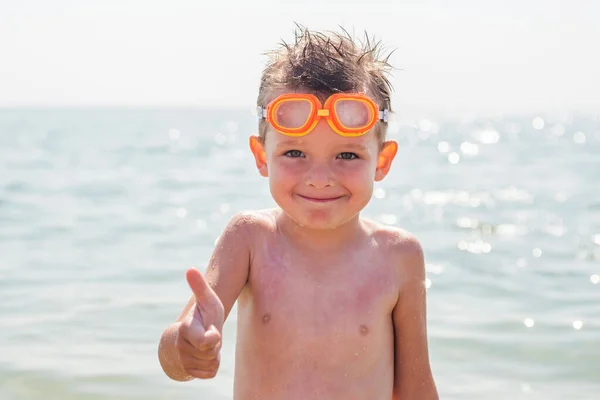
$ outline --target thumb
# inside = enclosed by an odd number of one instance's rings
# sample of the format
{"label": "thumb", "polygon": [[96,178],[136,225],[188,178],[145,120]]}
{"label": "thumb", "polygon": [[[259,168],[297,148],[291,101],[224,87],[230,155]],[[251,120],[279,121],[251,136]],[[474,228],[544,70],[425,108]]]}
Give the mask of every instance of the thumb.
{"label": "thumb", "polygon": [[218,346],[221,339],[221,336],[217,328],[212,324],[206,327],[198,307],[195,308],[192,321],[189,326],[187,333],[187,339],[197,350],[209,350]]}
{"label": "thumb", "polygon": [[189,268],[186,273],[186,278],[189,285],[196,299],[196,302],[201,305],[213,303],[216,297],[216,295],[205,279],[201,272],[194,268]]}

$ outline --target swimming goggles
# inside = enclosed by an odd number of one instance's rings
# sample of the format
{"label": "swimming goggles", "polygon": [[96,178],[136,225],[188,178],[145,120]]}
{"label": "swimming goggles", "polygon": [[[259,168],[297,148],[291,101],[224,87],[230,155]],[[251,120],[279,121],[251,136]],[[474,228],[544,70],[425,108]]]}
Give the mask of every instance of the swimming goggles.
{"label": "swimming goggles", "polygon": [[339,93],[331,95],[322,106],[319,99],[313,94],[302,94],[294,93],[280,95],[272,101],[266,107],[258,106],[257,110],[259,119],[265,119],[279,132],[288,136],[305,136],[313,130],[321,118],[325,118],[331,128],[341,136],[352,137],[364,135],[379,121],[387,122],[389,118],[389,109],[380,110],[372,99],[361,93]]}

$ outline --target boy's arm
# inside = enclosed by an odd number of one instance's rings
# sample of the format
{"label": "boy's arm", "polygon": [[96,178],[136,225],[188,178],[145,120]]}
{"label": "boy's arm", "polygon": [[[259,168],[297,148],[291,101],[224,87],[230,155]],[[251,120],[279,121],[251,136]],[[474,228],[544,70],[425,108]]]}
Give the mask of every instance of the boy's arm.
{"label": "boy's arm", "polygon": [[393,318],[395,334],[395,361],[394,400],[439,400],[438,395],[431,369],[429,358],[427,337],[425,267],[423,253],[420,243],[414,237],[408,237],[397,244],[395,249],[396,263],[401,275],[401,282],[399,298],[393,312]]}
{"label": "boy's arm", "polygon": [[[222,302],[224,309],[224,319],[226,320],[234,304],[248,280],[251,258],[251,243],[253,236],[253,231],[258,223],[257,218],[249,213],[238,213],[232,217],[217,241],[204,275],[206,280]],[[190,308],[190,302],[193,306],[193,295],[186,308]],[[186,315],[184,310],[178,320]]]}
{"label": "boy's arm", "polygon": [[[209,286],[217,296],[223,305],[224,321],[227,317],[248,279],[250,264],[250,241],[252,236],[249,232],[256,221],[251,216],[243,214],[236,214],[229,222],[217,242],[205,272],[204,277]],[[183,322],[193,317],[196,306],[196,297],[192,295],[175,322],[168,326],[161,336],[158,351],[159,361],[164,372],[172,379],[179,381],[194,379],[184,368],[180,359],[181,349],[177,346],[179,332]],[[216,327],[221,334],[223,325]]]}

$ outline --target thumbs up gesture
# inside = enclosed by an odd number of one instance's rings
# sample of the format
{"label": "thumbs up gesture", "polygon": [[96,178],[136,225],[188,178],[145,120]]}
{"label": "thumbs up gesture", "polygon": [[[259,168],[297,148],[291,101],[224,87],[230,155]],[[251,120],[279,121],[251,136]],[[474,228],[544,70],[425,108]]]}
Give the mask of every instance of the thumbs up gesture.
{"label": "thumbs up gesture", "polygon": [[179,326],[176,345],[181,364],[187,374],[196,378],[205,379],[213,378],[219,369],[221,342],[222,338],[221,333],[224,321],[224,308],[222,302],[206,281],[201,272],[191,267],[186,273],[187,280],[196,300],[193,313],[189,313]]}

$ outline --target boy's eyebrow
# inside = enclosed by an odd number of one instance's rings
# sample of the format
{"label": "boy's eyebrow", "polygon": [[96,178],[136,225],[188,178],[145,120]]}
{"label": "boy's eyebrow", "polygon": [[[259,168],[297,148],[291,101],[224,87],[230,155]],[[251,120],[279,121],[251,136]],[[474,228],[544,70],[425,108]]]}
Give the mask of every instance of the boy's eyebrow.
{"label": "boy's eyebrow", "polygon": [[366,150],[367,148],[368,147],[363,144],[359,143],[349,143],[342,145],[342,147],[361,150]]}
{"label": "boy's eyebrow", "polygon": [[[304,141],[296,139],[287,139],[289,140],[284,140],[278,143],[277,143],[276,147],[298,146],[302,145]],[[345,143],[339,146],[341,147],[351,149],[362,150],[366,150],[367,148],[368,147],[363,144],[359,143]]]}
{"label": "boy's eyebrow", "polygon": [[302,140],[292,139],[287,139],[277,143],[277,147],[296,146],[302,145],[303,143],[303,141]]}

